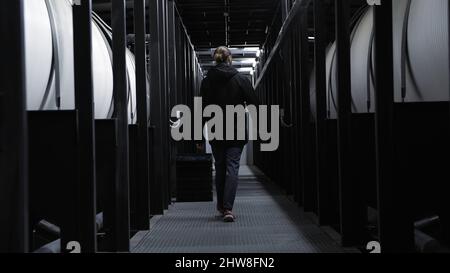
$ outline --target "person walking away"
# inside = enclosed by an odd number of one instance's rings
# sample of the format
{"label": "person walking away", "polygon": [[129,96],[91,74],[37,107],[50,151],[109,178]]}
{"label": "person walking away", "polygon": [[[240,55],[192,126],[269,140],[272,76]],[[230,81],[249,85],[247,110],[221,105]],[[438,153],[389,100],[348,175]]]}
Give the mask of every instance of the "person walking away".
{"label": "person walking away", "polygon": [[[237,106],[241,105],[243,106],[254,105],[258,107],[259,103],[251,82],[246,76],[239,73],[236,69],[232,67],[232,56],[231,52],[227,47],[221,46],[215,50],[214,59],[216,66],[210,69],[206,77],[202,81],[200,94],[203,103],[203,107],[210,105],[216,105],[220,106],[224,114],[224,119],[226,116],[226,105]],[[226,140],[226,121],[225,119],[223,131],[223,140],[211,140],[210,142],[215,162],[216,178],[217,210],[222,214],[224,222],[235,222],[235,217],[233,213],[233,209],[238,183],[238,177],[241,157],[243,149],[248,140],[237,140],[238,123],[234,121],[234,140]],[[204,150],[204,144],[197,144],[197,149]]]}

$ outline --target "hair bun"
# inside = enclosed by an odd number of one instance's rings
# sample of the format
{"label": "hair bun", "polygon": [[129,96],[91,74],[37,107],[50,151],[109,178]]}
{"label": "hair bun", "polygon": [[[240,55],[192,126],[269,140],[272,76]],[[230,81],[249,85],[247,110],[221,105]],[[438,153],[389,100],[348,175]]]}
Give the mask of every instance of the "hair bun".
{"label": "hair bun", "polygon": [[218,63],[222,63],[227,62],[230,56],[231,56],[231,51],[226,47],[222,46],[217,48],[214,54],[214,61],[216,61]]}
{"label": "hair bun", "polygon": [[214,60],[217,62],[223,62],[223,54],[221,53],[216,53],[214,57]]}

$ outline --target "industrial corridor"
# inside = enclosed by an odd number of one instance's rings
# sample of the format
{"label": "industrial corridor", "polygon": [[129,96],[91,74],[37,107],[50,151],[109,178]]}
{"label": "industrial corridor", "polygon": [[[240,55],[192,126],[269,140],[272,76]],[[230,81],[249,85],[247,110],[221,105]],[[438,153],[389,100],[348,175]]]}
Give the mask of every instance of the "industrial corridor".
{"label": "industrial corridor", "polygon": [[300,271],[302,262],[313,260],[312,256],[329,257],[336,253],[359,258],[395,253],[418,254],[450,253],[450,4],[448,0],[5,0],[0,5],[0,254],[19,253],[32,257],[117,256],[142,258],[152,271],[160,265],[172,272],[186,272],[207,259],[211,262],[203,271],[222,270],[211,265],[220,258],[241,259],[240,269],[259,272],[272,272],[293,266]]}

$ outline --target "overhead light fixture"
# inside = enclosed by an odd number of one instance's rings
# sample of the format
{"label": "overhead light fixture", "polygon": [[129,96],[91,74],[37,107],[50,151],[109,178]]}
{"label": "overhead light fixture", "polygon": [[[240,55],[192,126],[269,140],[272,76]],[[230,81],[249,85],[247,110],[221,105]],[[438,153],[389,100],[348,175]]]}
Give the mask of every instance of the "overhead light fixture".
{"label": "overhead light fixture", "polygon": [[249,73],[253,72],[253,68],[248,67],[245,67],[241,68],[237,68],[237,71],[240,72]]}

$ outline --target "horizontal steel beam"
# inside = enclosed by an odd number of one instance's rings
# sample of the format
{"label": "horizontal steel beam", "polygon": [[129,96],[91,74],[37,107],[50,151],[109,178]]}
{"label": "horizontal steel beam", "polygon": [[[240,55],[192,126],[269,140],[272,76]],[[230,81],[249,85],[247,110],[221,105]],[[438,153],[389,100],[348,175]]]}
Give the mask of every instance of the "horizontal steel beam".
{"label": "horizontal steel beam", "polygon": [[[109,2],[101,3],[94,3],[93,2],[92,7],[94,11],[103,12],[107,12],[111,11],[111,5],[110,0]],[[134,0],[127,0],[126,3],[126,9],[133,9],[134,7]],[[146,7],[148,7],[148,3],[146,0]]]}
{"label": "horizontal steel beam", "polygon": [[[248,17],[242,17],[242,21],[241,18],[233,18],[232,22],[230,23],[233,25],[239,23],[245,24],[249,23],[256,24],[266,24],[267,22],[267,18],[263,17],[265,19],[256,19],[252,17],[250,21]],[[196,26],[208,24],[209,25],[211,24],[224,25],[224,23],[221,19],[221,21],[213,20],[209,21],[202,17],[200,21],[198,17],[192,18],[194,19],[198,19],[186,23],[190,26]],[[182,17],[186,20],[188,18],[186,17]]]}
{"label": "horizontal steel beam", "polygon": [[[245,34],[247,31],[250,32],[261,32],[265,34],[265,29],[257,28],[234,28],[230,26],[230,30],[229,28],[228,32],[241,32]],[[209,32],[215,32],[217,31],[224,32],[223,28],[217,28],[219,27],[215,28],[197,29],[189,31],[192,34],[203,34]]]}
{"label": "horizontal steel beam", "polygon": [[297,16],[306,11],[306,7],[307,7],[311,0],[297,0],[292,7],[287,17],[282,26],[277,39],[269,56],[266,61],[262,70],[255,84],[256,89],[264,78],[267,71],[272,62],[275,58],[276,55],[281,48],[291,29],[292,25],[296,20]]}
{"label": "horizontal steel beam", "polygon": [[[230,16],[234,14],[239,14],[246,13],[244,14],[260,13],[264,13],[268,12],[272,13],[274,9],[268,8],[254,8],[254,6],[252,7],[246,7],[248,8],[243,7],[243,8],[239,7],[233,8],[231,6],[229,13]],[[205,13],[207,11],[202,11],[206,9],[202,7],[202,10],[200,9],[197,11],[188,10],[181,13],[182,15],[189,14],[194,14],[196,15]],[[220,14],[224,16],[224,9],[212,8],[206,13],[215,14]]]}

